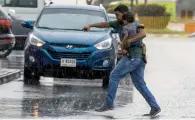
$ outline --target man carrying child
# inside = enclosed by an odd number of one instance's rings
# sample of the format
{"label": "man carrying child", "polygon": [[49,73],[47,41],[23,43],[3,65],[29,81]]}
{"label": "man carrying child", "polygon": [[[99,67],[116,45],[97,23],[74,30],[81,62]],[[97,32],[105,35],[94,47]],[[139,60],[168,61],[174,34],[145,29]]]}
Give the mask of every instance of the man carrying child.
{"label": "man carrying child", "polygon": [[[158,114],[161,110],[154,97],[147,87],[145,82],[144,79],[144,75],[145,65],[143,57],[143,52],[142,48],[143,44],[142,40],[146,35],[143,29],[139,28],[140,27],[136,28],[136,26],[139,26],[138,22],[134,21],[130,21],[130,22],[124,29],[128,29],[124,32],[126,33],[126,38],[123,39],[125,35],[123,31],[124,23],[123,20],[124,16],[128,11],[128,7],[124,5],[120,5],[114,9],[115,13],[117,20],[117,21],[106,22],[96,23],[84,26],[83,30],[88,31],[92,27],[104,28],[109,27],[116,29],[119,34],[120,38],[124,40],[121,42],[127,43],[125,48],[128,54],[123,56],[118,63],[111,73],[110,76],[108,91],[108,94],[105,102],[100,108],[96,109],[96,111],[101,112],[109,110],[112,110],[114,107],[114,101],[116,94],[118,86],[119,81],[128,74],[130,74],[132,79],[132,81],[137,90],[139,91],[149,105],[150,105],[151,109],[148,115],[153,117],[154,116]],[[126,17],[128,18],[130,14],[127,14]],[[129,20],[124,20],[127,21]],[[137,31],[138,33],[135,32]]]}

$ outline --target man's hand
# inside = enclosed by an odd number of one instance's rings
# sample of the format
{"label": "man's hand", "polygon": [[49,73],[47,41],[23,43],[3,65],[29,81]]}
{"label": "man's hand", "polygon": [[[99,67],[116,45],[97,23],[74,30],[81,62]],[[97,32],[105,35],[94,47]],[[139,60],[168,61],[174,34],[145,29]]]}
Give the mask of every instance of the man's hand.
{"label": "man's hand", "polygon": [[128,54],[128,51],[123,49],[122,51],[122,55],[125,56],[129,55]]}
{"label": "man's hand", "polygon": [[85,31],[89,31],[91,27],[90,25],[85,25],[87,26],[84,26],[83,30]]}
{"label": "man's hand", "polygon": [[130,43],[128,44],[132,43],[133,39],[132,40],[131,38],[127,40],[127,43]]}
{"label": "man's hand", "polygon": [[121,44],[119,42],[118,47],[118,55],[121,56],[126,56],[128,52],[127,50],[121,49]]}

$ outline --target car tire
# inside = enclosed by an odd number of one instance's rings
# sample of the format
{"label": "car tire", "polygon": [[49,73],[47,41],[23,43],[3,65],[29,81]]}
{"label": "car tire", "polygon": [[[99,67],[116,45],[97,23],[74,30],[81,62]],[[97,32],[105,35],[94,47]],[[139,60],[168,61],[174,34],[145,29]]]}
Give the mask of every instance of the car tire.
{"label": "car tire", "polygon": [[[2,53],[2,54],[0,53],[0,58],[5,58],[10,55],[12,51],[12,49],[8,49],[5,53]],[[0,51],[0,52],[2,52]]]}
{"label": "car tire", "polygon": [[102,88],[108,88],[109,84],[109,76],[105,76],[103,79],[102,84]]}
{"label": "car tire", "polygon": [[36,73],[36,69],[32,69],[27,67],[24,67],[24,70],[23,81],[25,85],[38,85],[39,84],[40,76]]}

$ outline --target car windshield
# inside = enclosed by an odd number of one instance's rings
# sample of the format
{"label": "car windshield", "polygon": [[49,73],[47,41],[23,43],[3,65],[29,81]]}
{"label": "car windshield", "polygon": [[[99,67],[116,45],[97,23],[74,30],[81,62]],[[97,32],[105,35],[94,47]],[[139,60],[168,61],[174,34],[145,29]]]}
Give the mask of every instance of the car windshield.
{"label": "car windshield", "polygon": [[[106,20],[105,14],[103,12],[99,11],[86,10],[76,9],[55,8],[47,8],[45,9],[44,9],[36,24],[36,27],[45,29],[68,30],[74,30],[81,31],[82,29],[85,25],[100,22],[105,22]],[[101,32],[106,30],[106,28],[91,28],[91,30],[89,31]]]}
{"label": "car windshield", "polygon": [[115,16],[109,16],[109,21],[113,21],[117,20]]}

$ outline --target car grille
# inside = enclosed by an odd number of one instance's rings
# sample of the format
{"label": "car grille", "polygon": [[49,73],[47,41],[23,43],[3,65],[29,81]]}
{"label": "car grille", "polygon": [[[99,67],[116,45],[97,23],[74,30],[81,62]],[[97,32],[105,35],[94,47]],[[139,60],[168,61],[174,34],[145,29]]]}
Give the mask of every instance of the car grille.
{"label": "car grille", "polygon": [[74,48],[84,48],[89,47],[89,45],[77,44],[71,44],[57,43],[50,43],[51,46],[66,47],[64,46],[69,45],[73,45]]}
{"label": "car grille", "polygon": [[91,52],[79,53],[74,53],[66,52],[62,52],[48,51],[48,52],[51,56],[53,59],[69,58],[80,60],[85,60],[90,56]]}

